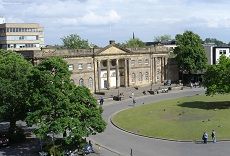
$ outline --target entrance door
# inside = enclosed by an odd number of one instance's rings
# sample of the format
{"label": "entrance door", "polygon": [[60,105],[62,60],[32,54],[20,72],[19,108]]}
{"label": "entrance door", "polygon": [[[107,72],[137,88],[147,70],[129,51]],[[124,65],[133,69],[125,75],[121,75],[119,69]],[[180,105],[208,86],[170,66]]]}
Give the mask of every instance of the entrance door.
{"label": "entrance door", "polygon": [[108,82],[107,84],[107,80],[104,80],[104,88],[107,88]]}

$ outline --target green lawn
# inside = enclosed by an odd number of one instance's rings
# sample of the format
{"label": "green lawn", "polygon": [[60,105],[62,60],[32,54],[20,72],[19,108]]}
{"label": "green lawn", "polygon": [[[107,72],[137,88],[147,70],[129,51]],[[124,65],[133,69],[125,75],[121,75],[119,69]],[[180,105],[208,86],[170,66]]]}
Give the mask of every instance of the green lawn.
{"label": "green lawn", "polygon": [[212,97],[203,95],[198,95],[191,97],[187,97],[171,100],[159,102],[159,103],[144,105],[136,107],[122,111],[115,115],[112,119],[113,123],[122,128],[132,132],[147,136],[181,140],[201,140],[202,135],[204,131],[207,131],[209,135],[209,138],[211,138],[210,134],[213,128],[216,131],[217,139],[230,139],[230,95],[217,95]]}

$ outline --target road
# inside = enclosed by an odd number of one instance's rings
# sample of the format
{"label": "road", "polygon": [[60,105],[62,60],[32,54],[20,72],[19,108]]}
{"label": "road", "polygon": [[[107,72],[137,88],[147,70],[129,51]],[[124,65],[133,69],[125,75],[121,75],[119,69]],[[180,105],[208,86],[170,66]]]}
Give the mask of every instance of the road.
{"label": "road", "polygon": [[[132,156],[201,156],[228,156],[230,152],[230,142],[221,142],[204,144],[191,142],[178,142],[156,139],[138,136],[133,134],[127,133],[117,128],[111,124],[110,119],[113,114],[121,110],[133,107],[131,99],[127,99],[122,101],[116,102],[109,102],[103,106],[104,110],[103,114],[103,118],[107,121],[108,124],[106,129],[103,133],[92,136],[90,138],[92,141],[100,145],[100,155],[107,156],[115,156],[119,155],[124,156],[130,156],[131,150],[132,148]],[[192,89],[186,89],[179,91],[170,91],[169,93],[165,93],[154,95],[150,95],[137,98],[137,105],[147,104],[153,102],[170,99],[182,97],[191,96],[198,94],[203,94],[204,90],[201,88],[194,88]]]}

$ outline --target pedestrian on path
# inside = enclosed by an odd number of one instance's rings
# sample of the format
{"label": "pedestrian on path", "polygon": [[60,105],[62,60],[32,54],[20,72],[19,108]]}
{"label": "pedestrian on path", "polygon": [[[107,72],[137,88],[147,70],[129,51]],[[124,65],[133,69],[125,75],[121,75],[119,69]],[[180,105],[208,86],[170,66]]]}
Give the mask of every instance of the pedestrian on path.
{"label": "pedestrian on path", "polygon": [[133,103],[133,106],[135,106],[136,102],[135,98],[132,99]]}
{"label": "pedestrian on path", "polygon": [[213,129],[211,135],[213,143],[216,143],[216,133]]}
{"label": "pedestrian on path", "polygon": [[100,101],[100,105],[103,105],[104,101],[103,97],[101,95],[100,99],[99,103]]}
{"label": "pedestrian on path", "polygon": [[206,144],[207,144],[208,136],[208,135],[205,131],[202,137],[203,143]]}

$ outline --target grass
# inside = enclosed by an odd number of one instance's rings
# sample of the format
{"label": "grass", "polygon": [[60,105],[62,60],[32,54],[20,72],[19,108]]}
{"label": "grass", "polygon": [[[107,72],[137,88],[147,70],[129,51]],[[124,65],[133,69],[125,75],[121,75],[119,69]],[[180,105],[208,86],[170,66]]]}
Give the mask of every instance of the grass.
{"label": "grass", "polygon": [[146,136],[180,140],[201,140],[202,135],[204,131],[208,132],[210,138],[212,129],[216,130],[217,139],[220,140],[226,139],[230,139],[230,95],[216,95],[212,97],[203,95],[195,95],[197,96],[187,97],[172,100],[162,101],[157,103],[145,105],[140,106],[125,110],[120,112],[114,116],[112,118],[113,123],[122,128],[132,132]]}

